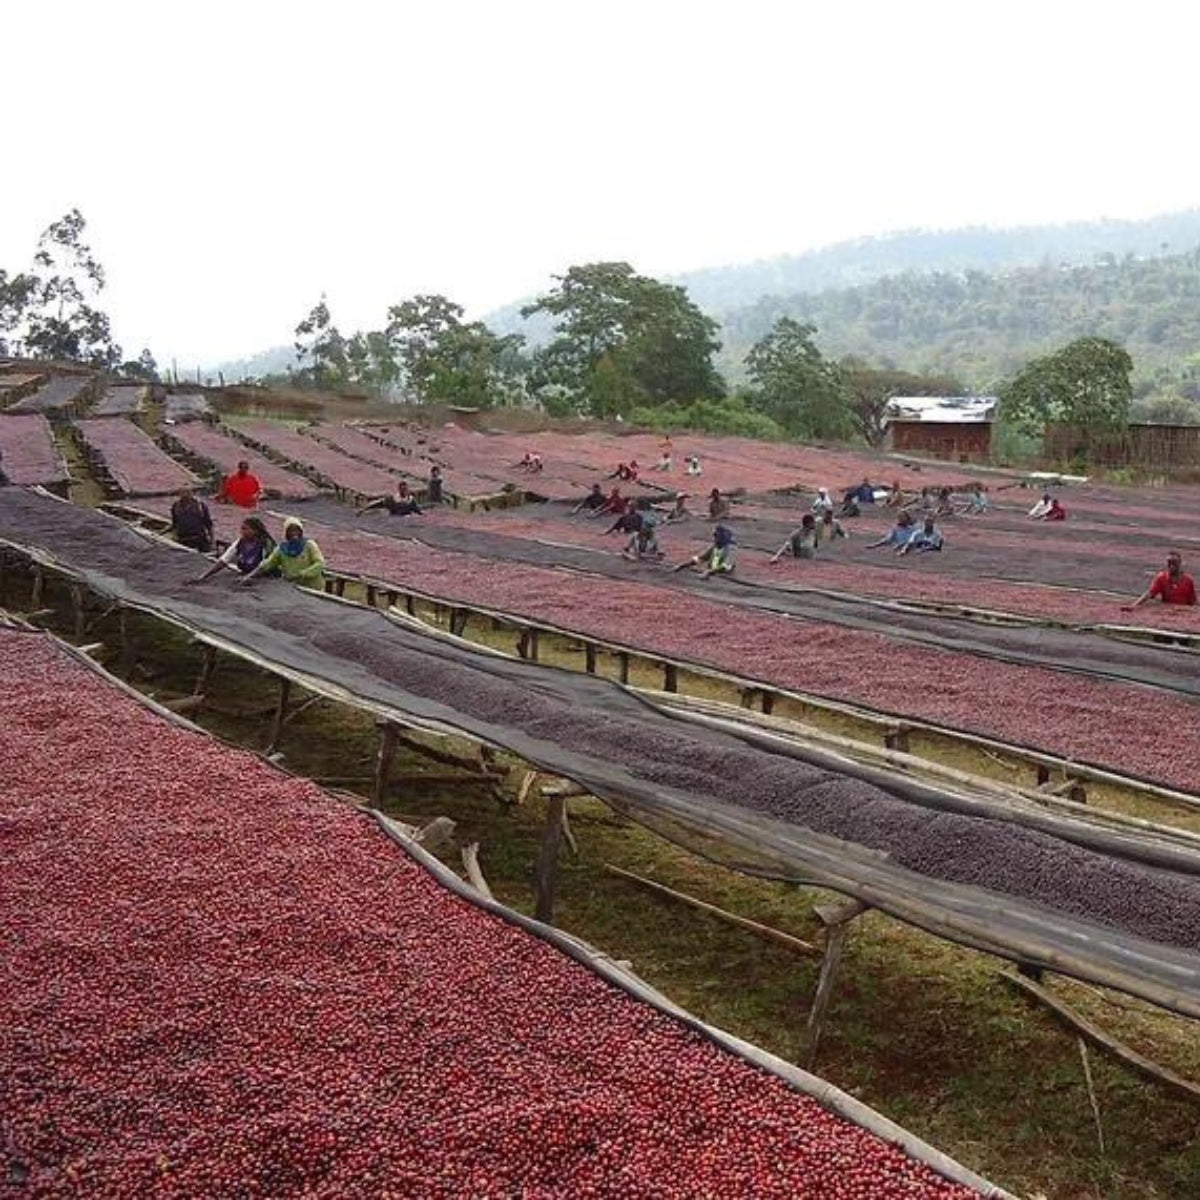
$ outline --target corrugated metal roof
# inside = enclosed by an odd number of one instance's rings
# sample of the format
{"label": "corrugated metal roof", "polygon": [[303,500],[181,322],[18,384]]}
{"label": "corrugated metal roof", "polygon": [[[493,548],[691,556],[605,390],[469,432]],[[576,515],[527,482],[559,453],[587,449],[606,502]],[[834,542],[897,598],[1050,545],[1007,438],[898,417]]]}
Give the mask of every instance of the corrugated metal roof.
{"label": "corrugated metal roof", "polygon": [[997,402],[997,397],[983,396],[917,396],[895,398],[889,403],[888,414],[889,420],[953,423],[982,422],[992,419]]}

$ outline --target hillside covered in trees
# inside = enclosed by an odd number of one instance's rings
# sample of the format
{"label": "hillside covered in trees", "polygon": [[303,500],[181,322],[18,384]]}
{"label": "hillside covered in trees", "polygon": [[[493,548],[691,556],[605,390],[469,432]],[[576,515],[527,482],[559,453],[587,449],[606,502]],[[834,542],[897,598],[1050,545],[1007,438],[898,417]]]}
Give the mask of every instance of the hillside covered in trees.
{"label": "hillside covered in trees", "polygon": [[1038,265],[1092,265],[1106,256],[1142,258],[1187,252],[1200,243],[1200,208],[1138,220],[1106,220],[996,229],[975,226],[951,230],[912,231],[839,243],[796,255],[786,255],[752,263],[695,270],[674,278],[704,311],[716,316],[754,304],[763,296],[823,291],[867,285],[884,276],[911,273],[961,273],[972,269],[995,274]]}
{"label": "hillside covered in trees", "polygon": [[815,326],[821,351],[833,357],[853,355],[881,365],[954,376],[976,390],[992,390],[1034,356],[1080,337],[1105,337],[1126,347],[1135,364],[1135,393],[1139,398],[1179,396],[1200,401],[1200,245],[1186,253],[1150,258],[1108,256],[1094,265],[1071,267],[1041,265],[993,275],[981,271],[909,273],[882,278],[866,286],[787,296],[771,296],[723,316],[719,365],[730,376],[738,379],[746,353],[782,316]]}

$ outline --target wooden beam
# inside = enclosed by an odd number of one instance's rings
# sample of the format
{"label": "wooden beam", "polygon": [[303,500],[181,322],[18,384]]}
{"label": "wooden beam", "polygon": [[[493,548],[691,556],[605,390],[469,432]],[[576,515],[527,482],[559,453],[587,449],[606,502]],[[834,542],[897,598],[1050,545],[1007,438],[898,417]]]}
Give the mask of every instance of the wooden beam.
{"label": "wooden beam", "polygon": [[731,912],[660,883],[605,862],[604,869],[610,874],[636,883],[655,893],[678,901],[728,923],[747,930],[765,939],[805,955],[817,955],[821,952],[817,947],[790,934]]}
{"label": "wooden beam", "polygon": [[1110,1054],[1124,1065],[1139,1074],[1166,1087],[1177,1095],[1193,1101],[1200,1101],[1200,1085],[1149,1059],[1101,1029],[1047,989],[1023,974],[1001,972],[1001,977],[1010,984],[1041,1003],[1072,1031],[1098,1048]]}

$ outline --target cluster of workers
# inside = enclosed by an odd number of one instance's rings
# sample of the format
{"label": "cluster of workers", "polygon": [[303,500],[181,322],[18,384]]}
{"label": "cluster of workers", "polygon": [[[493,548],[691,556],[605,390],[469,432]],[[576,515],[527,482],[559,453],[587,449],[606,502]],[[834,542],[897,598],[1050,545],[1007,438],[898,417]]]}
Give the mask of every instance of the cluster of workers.
{"label": "cluster of workers", "polygon": [[[898,481],[880,488],[866,479],[843,492],[838,502],[827,488],[819,488],[810,510],[768,561],[775,564],[787,555],[797,559],[815,559],[821,545],[849,537],[843,520],[861,516],[865,507],[878,505],[898,510],[893,528],[866,547],[888,549],[899,555],[943,552],[946,542],[938,522],[946,518],[984,516],[990,507],[986,489],[978,482],[961,498],[945,487],[906,495]],[[620,485],[638,483],[638,464],[622,462],[607,478],[615,481],[608,491],[598,482],[570,512],[593,519],[611,519],[605,533],[625,536],[622,556],[635,561],[663,562],[665,557],[657,539],[660,528],[692,518],[691,495],[683,490],[656,505],[650,497],[624,496]],[[301,520],[287,518],[277,542],[258,516],[246,516],[237,539],[195,580],[197,584],[230,567],[247,583],[259,576],[273,575],[304,586],[321,587],[326,560],[316,542],[305,535]],[[706,576],[730,574],[736,567],[737,544],[730,498],[714,487],[707,492],[703,515],[713,523],[711,543],[701,552],[675,565],[673,570],[696,569]],[[180,543],[208,555],[214,548],[213,521],[206,503],[189,491],[182,492],[171,508],[171,528]],[[1182,554],[1171,550],[1165,569],[1157,574],[1145,592],[1125,608],[1129,612],[1154,599],[1170,605],[1196,605],[1197,599],[1194,579],[1182,570]],[[216,499],[245,508],[255,508],[264,495],[262,487],[244,460],[223,482]],[[419,515],[422,510],[408,484],[399,480],[394,495],[371,500],[358,513],[381,508],[395,515]],[[1048,490],[1026,514],[1032,520],[1064,521],[1067,510]],[[444,493],[440,467],[432,467],[426,492],[428,503],[441,503]],[[528,452],[521,465],[530,470],[542,470],[540,457]],[[671,470],[671,447],[668,438],[658,470]],[[688,474],[700,474],[699,460],[691,455],[687,465]],[[0,484],[7,483],[0,463]]]}

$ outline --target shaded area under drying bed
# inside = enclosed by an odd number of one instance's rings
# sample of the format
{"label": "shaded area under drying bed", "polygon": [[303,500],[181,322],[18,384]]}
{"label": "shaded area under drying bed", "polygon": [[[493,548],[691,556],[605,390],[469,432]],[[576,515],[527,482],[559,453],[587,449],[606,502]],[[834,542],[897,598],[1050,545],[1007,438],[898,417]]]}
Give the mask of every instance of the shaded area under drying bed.
{"label": "shaded area under drying bed", "polygon": [[11,980],[0,1037],[0,1168],[14,1195],[473,1195],[821,1196],[962,1200],[974,1194],[611,985],[539,940],[444,890],[367,821],[308,784],[160,719],[33,634],[0,633],[0,835],[4,848],[0,917]]}

